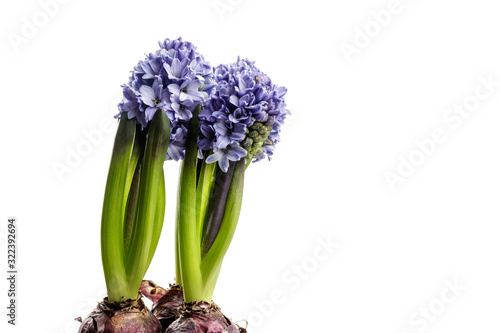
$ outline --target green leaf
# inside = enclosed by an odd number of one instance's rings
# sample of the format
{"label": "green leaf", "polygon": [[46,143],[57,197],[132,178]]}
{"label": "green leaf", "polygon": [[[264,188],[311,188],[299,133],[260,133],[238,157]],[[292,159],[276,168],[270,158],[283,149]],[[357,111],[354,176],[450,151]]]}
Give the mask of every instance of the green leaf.
{"label": "green leaf", "polygon": [[220,229],[214,242],[201,262],[201,269],[205,292],[203,297],[211,297],[210,290],[213,291],[220,267],[234,235],[238,221],[242,203],[244,179],[245,167],[245,160],[243,159],[235,163],[233,175],[226,202],[223,220]]}
{"label": "green leaf", "polygon": [[155,114],[150,124],[141,168],[139,184],[139,191],[136,210],[136,218],[133,229],[129,250],[125,260],[128,279],[130,289],[137,292],[148,267],[150,253],[153,242],[153,233],[155,229],[156,204],[163,172],[163,165],[167,152],[170,136],[170,122],[165,112],[159,109]]}
{"label": "green leaf", "polygon": [[127,256],[129,249],[133,230],[135,222],[137,217],[136,212],[138,196],[139,196],[140,172],[142,168],[140,162],[136,166],[136,172],[134,173],[129,192],[125,214],[124,231],[124,249],[125,257]]}
{"label": "green leaf", "polygon": [[196,202],[197,224],[197,237],[202,247],[202,242],[205,217],[206,212],[210,197],[212,192],[214,181],[214,173],[217,163],[207,164],[203,159],[203,162],[199,161],[202,166],[200,169],[198,183],[197,182]]}
{"label": "green leaf", "polygon": [[126,179],[136,130],[135,119],[127,119],[127,117],[122,117],[119,122],[117,133],[115,139],[105,190],[101,224],[101,254],[109,301],[120,301],[123,296],[126,299],[136,297],[136,293],[131,293],[127,281],[124,260],[123,226],[124,216],[124,197],[126,190]]}
{"label": "green leaf", "polygon": [[177,265],[176,272],[181,275],[177,277],[177,281],[181,280],[184,292],[184,297],[186,302],[199,301],[203,300],[203,288],[200,269],[201,254],[200,253],[200,243],[197,230],[196,198],[197,158],[198,150],[197,146],[198,130],[198,115],[201,109],[201,105],[199,105],[193,114],[188,131],[187,138],[185,157],[182,163],[179,185],[177,215],[176,219]]}
{"label": "green leaf", "polygon": [[[216,168],[215,175],[211,192],[209,192],[209,197],[207,206],[204,215],[202,235],[202,258],[204,257],[211,247],[217,236],[220,230],[225,213],[226,203],[233,176],[235,164],[231,163],[226,173],[219,168]],[[215,162],[211,165],[215,166]]]}
{"label": "green leaf", "polygon": [[162,178],[159,185],[159,189],[157,197],[157,201],[155,211],[154,223],[153,228],[153,235],[147,264],[146,271],[149,267],[152,260],[158,244],[160,238],[164,220],[165,212],[166,201],[165,186],[165,181],[164,174],[162,171]]}

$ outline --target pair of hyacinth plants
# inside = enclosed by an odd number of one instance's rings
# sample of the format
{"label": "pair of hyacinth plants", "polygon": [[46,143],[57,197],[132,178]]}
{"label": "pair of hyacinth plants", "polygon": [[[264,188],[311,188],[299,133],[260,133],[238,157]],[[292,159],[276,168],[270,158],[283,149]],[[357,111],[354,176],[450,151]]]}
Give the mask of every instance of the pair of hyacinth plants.
{"label": "pair of hyacinth plants", "polygon": [[[289,113],[284,102],[285,88],[276,85],[250,61],[239,59],[234,63],[213,68],[197,50],[194,45],[179,38],[175,40],[168,39],[160,43],[160,49],[148,55],[134,67],[128,83],[123,86],[123,100],[119,105],[119,123],[113,149],[104,198],[101,228],[101,246],[102,262],[108,295],[82,323],[79,332],[240,332],[245,331],[222,314],[212,298],[223,260],[231,242],[238,222],[242,201],[245,172],[251,163],[272,156],[284,121]],[[165,215],[165,184],[163,166],[165,160],[182,161],[178,189],[175,236],[176,283],[165,289],[143,279],[153,258],[160,236]],[[141,294],[153,301],[152,312],[147,309],[141,299]]]}

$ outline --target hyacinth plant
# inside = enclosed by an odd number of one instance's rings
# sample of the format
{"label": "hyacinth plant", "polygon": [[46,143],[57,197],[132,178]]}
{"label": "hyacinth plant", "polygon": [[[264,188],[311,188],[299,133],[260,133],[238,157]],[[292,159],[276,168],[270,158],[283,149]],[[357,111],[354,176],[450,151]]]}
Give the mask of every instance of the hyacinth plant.
{"label": "hyacinth plant", "polygon": [[249,60],[239,60],[231,65],[221,65],[215,68],[215,80],[217,85],[206,106],[200,113],[198,123],[192,122],[186,149],[186,159],[183,161],[179,194],[179,209],[177,215],[179,240],[177,264],[177,279],[183,283],[186,301],[211,300],[214,288],[222,262],[233,236],[239,216],[242,199],[245,170],[252,161],[257,162],[266,157],[271,158],[279,138],[281,127],[289,112],[283,98],[286,93],[286,88],[277,86]]}
{"label": "hyacinth plant", "polygon": [[[289,112],[284,101],[287,89],[276,85],[250,61],[239,59],[231,65],[220,65],[214,69],[216,85],[200,113],[195,112],[188,129],[185,150],[185,157],[182,163],[178,194],[178,207],[176,221],[176,281],[182,287],[185,304],[180,307],[178,319],[164,328],[168,332],[234,332],[243,331],[226,318],[212,300],[214,290],[224,258],[232,239],[238,222],[242,201],[245,171],[252,161],[256,162],[266,158],[271,159],[280,134],[281,128]],[[179,300],[179,288],[166,292],[171,296],[162,309],[156,307],[155,315],[166,313],[172,318],[172,308],[182,304]],[[153,288],[157,294],[161,288]]]}
{"label": "hyacinth plant", "polygon": [[101,228],[101,255],[108,296],[82,323],[79,332],[161,332],[160,323],[145,307],[140,298],[139,289],[143,278],[151,262],[160,237],[165,211],[165,188],[163,165],[165,159],[179,160],[183,158],[190,121],[201,109],[214,85],[212,68],[192,44],[179,39],[175,40],[167,39],[160,43],[160,49],[150,54],[136,65],[127,84],[123,86],[123,100],[119,105],[119,124],[114,144],[104,197]]}

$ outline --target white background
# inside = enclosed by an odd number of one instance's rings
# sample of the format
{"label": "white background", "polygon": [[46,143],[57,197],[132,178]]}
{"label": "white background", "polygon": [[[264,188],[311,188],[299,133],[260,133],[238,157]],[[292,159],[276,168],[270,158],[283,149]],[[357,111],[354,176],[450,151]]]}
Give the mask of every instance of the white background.
{"label": "white background", "polygon": [[[131,1],[65,0],[45,23],[40,3],[33,0],[0,3],[2,81],[1,173],[2,270],[6,270],[5,222],[10,215],[18,218],[19,239],[18,326],[6,325],[7,286],[4,278],[0,279],[1,331],[63,333],[76,332],[72,318],[86,315],[103,295],[104,282],[100,259],[99,232],[103,193],[116,124],[106,133],[100,129],[101,122],[114,116],[121,89],[133,66],[146,53],[157,49],[157,40],[181,37],[194,43],[213,65],[235,61],[238,55],[251,59],[278,84],[288,86],[287,102],[293,114],[284,129],[273,161],[254,164],[247,171],[243,212],[214,296],[225,313],[234,320],[249,319],[254,332],[455,332],[498,332],[500,305],[499,235],[500,169],[500,86],[483,87],[479,77],[500,83],[500,24],[497,2],[489,0],[459,1],[402,0],[393,7],[390,0],[365,1],[271,1],[267,0]],[[169,161],[165,166],[167,178],[167,206],[165,226],[155,259],[146,277],[164,286],[173,281],[173,228],[178,164]],[[91,151],[58,180],[53,163],[65,164],[70,150],[85,144],[84,131],[100,131],[103,141],[91,145]],[[451,120],[450,108],[467,100],[474,107],[476,88],[483,98],[467,118]],[[442,133],[442,142],[427,145],[428,154],[424,156],[414,141],[428,141],[436,129]],[[371,13],[392,8],[393,12],[382,28]],[[341,244],[330,254],[318,249],[318,239]],[[403,174],[392,190],[386,179],[388,171],[398,176],[398,166]],[[36,33],[22,35],[26,20],[41,25]],[[418,162],[413,172],[400,166],[400,157]],[[456,282],[467,289],[453,293],[446,285]],[[342,50],[348,44],[358,52],[346,57]],[[15,35],[26,39],[17,47],[9,40]],[[367,28],[372,37],[364,37],[359,31]],[[271,294],[283,294],[273,305]],[[427,320],[418,312],[430,308]]]}

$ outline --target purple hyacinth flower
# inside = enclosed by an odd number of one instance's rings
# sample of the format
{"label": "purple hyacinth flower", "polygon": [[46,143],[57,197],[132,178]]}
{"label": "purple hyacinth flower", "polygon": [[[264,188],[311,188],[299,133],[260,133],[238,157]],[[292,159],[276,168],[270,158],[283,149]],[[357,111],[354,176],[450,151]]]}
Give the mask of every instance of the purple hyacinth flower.
{"label": "purple hyacinth flower", "polygon": [[189,64],[189,58],[184,58],[181,62],[178,58],[174,58],[171,64],[166,63],[165,62],[164,67],[167,72],[169,80],[170,79],[180,79],[184,77],[189,71],[188,62]]}
{"label": "purple hyacinth flower", "polygon": [[281,128],[289,112],[285,109],[284,97],[287,91],[285,87],[281,87],[273,84],[268,76],[257,68],[252,61],[238,58],[237,62],[230,64],[217,66],[213,71],[216,85],[210,96],[210,101],[206,103],[199,117],[204,130],[199,135],[198,147],[202,150],[209,150],[218,151],[226,149],[234,144],[238,144],[245,149],[255,162],[266,157],[270,158],[274,152],[274,148],[279,139]]}
{"label": "purple hyacinth flower", "polygon": [[187,129],[181,124],[171,135],[170,143],[167,152],[167,157],[176,161],[180,160],[184,158],[184,153],[185,145],[187,137]]}
{"label": "purple hyacinth flower", "polygon": [[139,65],[145,74],[142,77],[143,80],[150,79],[152,79],[160,77],[160,73],[163,67],[163,65],[161,61],[161,58],[154,58],[150,60],[144,60],[139,62]]}
{"label": "purple hyacinth flower", "polygon": [[[117,117],[121,117],[126,113],[128,118],[134,118],[147,131],[148,123],[159,108],[165,111],[170,121],[171,139],[167,155],[167,159],[183,159],[186,139],[185,133],[195,107],[200,104],[206,106],[215,84],[213,77],[213,69],[192,43],[180,39],[166,39],[159,43],[160,49],[147,54],[145,59],[139,61],[134,67],[128,82],[123,88],[123,100],[118,106],[120,111]],[[214,123],[218,119],[209,114],[209,116]],[[212,151],[212,146],[207,149]]]}
{"label": "purple hyacinth flower", "polygon": [[206,158],[206,163],[212,163],[217,162],[222,171],[227,172],[229,165],[229,161],[238,161],[247,155],[247,151],[236,143],[230,144],[228,148],[224,149],[214,149],[214,153]]}
{"label": "purple hyacinth flower", "polygon": [[204,77],[209,76],[211,80],[211,78],[213,75],[212,67],[200,56],[198,56],[193,59],[190,64],[190,68],[194,71],[194,73],[198,76]]}
{"label": "purple hyacinth flower", "polygon": [[245,94],[252,90],[254,87],[256,83],[252,77],[248,74],[244,74],[244,75],[238,78],[238,86],[234,88],[238,88],[238,89],[241,94]]}
{"label": "purple hyacinth flower", "polygon": [[171,106],[178,118],[186,121],[191,119],[192,117],[192,111],[197,104],[192,99],[188,98],[184,99],[186,100],[181,100],[179,95],[171,95]]}
{"label": "purple hyacinth flower", "polygon": [[198,144],[199,149],[202,150],[211,150],[213,146],[213,142],[215,138],[216,134],[214,129],[212,125],[208,125],[201,121],[200,126],[200,138]]}
{"label": "purple hyacinth flower", "polygon": [[141,107],[139,98],[129,86],[123,86],[123,95],[124,99],[119,105],[120,113],[126,112],[129,120],[135,117],[140,124],[145,127],[147,122],[144,116],[144,112],[141,112],[140,107]]}
{"label": "purple hyacinth flower", "polygon": [[205,100],[207,97],[207,93],[198,90],[202,86],[202,82],[198,80],[189,81],[185,80],[180,86],[175,83],[168,85],[168,90],[174,95],[179,97],[180,101],[183,101],[187,99],[191,99],[192,101],[199,102]]}
{"label": "purple hyacinth flower", "polygon": [[235,142],[239,142],[245,138],[247,128],[245,124],[241,123],[234,123],[218,122],[214,124],[214,128],[218,136],[216,143],[216,147],[220,149],[226,148],[230,143]]}
{"label": "purple hyacinth flower", "polygon": [[145,111],[145,116],[146,120],[151,121],[156,111],[160,108],[164,109],[168,107],[170,104],[168,100],[168,91],[164,90],[162,85],[158,83],[158,80],[155,80],[152,87],[146,85],[142,85],[139,89],[141,96],[140,98],[144,104],[148,106]]}

